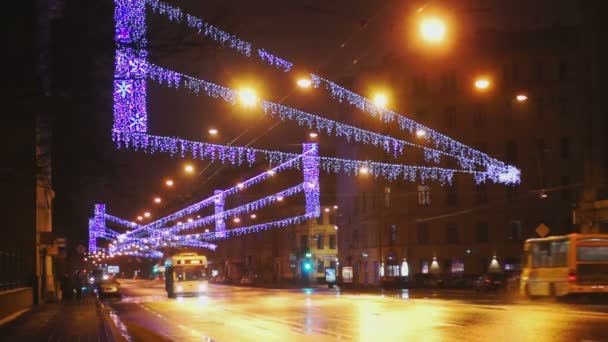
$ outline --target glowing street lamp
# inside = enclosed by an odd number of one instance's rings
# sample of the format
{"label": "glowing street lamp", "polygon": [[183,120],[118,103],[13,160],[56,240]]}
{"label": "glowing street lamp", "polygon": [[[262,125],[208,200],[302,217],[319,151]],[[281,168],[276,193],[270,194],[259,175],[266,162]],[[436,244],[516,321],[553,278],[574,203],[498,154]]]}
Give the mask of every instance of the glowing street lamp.
{"label": "glowing street lamp", "polygon": [[214,128],[212,128],[208,130],[208,133],[213,136],[217,135],[218,134],[218,130]]}
{"label": "glowing street lamp", "polygon": [[165,185],[168,187],[172,187],[174,185],[174,181],[170,179],[169,179],[165,181]]}
{"label": "glowing street lamp", "polygon": [[318,133],[314,132],[310,132],[309,135],[310,138],[314,138],[313,139],[318,137]]}
{"label": "glowing street lamp", "polygon": [[139,215],[141,216],[137,216],[137,220],[140,221],[144,220],[143,219],[143,216]]}
{"label": "glowing street lamp", "polygon": [[374,96],[373,101],[374,104],[379,107],[384,107],[387,105],[388,101],[388,99],[386,95],[382,93],[379,93]]}
{"label": "glowing street lamp", "polygon": [[311,86],[312,82],[310,79],[306,78],[301,78],[297,81],[297,85],[301,88],[308,88]]}
{"label": "glowing street lamp", "polygon": [[362,174],[368,174],[369,172],[369,168],[367,166],[363,166],[359,168],[359,173]]}
{"label": "glowing street lamp", "polygon": [[249,88],[244,88],[238,93],[239,97],[239,100],[243,106],[248,107],[252,107],[256,104],[257,100],[256,92],[253,89]]}
{"label": "glowing street lamp", "polygon": [[416,136],[420,138],[424,137],[426,134],[425,130],[421,129],[417,129],[416,132]]}
{"label": "glowing street lamp", "polygon": [[479,78],[475,80],[474,84],[475,88],[481,91],[483,91],[487,90],[490,86],[490,81],[486,78]]}
{"label": "glowing street lamp", "polygon": [[434,17],[423,19],[420,24],[420,33],[424,41],[431,43],[439,43],[443,41],[445,37],[446,31],[446,27],[444,22],[441,19]]}
{"label": "glowing street lamp", "polygon": [[256,219],[257,217],[257,215],[255,214],[251,214],[250,217],[252,219]]}
{"label": "glowing street lamp", "polygon": [[338,205],[334,205],[333,208],[333,209],[337,210],[338,209]]}
{"label": "glowing street lamp", "polygon": [[184,167],[184,171],[187,173],[193,173],[194,171],[194,167],[192,165],[188,164],[187,163]]}
{"label": "glowing street lamp", "polygon": [[283,201],[284,197],[282,196],[278,196],[276,197],[277,201]]}
{"label": "glowing street lamp", "polygon": [[524,94],[518,94],[516,97],[517,102],[522,103],[526,101],[527,101],[528,97]]}
{"label": "glowing street lamp", "polygon": [[324,211],[326,212],[330,212],[330,208],[325,208]]}
{"label": "glowing street lamp", "polygon": [[241,221],[239,217],[235,217],[233,220],[234,223],[239,223]]}
{"label": "glowing street lamp", "polygon": [[162,201],[163,200],[159,197],[155,197],[154,200],[155,203],[160,204]]}
{"label": "glowing street lamp", "polygon": [[149,218],[151,216],[150,212],[145,212],[144,215],[144,217]]}

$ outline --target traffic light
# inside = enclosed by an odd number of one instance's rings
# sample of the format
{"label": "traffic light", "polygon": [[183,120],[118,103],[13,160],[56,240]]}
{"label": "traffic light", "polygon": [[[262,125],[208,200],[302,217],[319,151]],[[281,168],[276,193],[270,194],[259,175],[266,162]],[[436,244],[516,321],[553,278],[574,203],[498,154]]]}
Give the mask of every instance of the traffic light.
{"label": "traffic light", "polygon": [[312,270],[312,263],[311,259],[312,255],[309,251],[305,253],[305,258],[303,262],[303,270],[306,272],[308,272]]}

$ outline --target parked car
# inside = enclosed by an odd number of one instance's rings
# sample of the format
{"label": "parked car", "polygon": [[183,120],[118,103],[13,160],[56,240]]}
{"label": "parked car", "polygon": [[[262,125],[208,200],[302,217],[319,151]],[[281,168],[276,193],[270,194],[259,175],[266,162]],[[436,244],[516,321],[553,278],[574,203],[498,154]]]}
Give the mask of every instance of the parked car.
{"label": "parked car", "polygon": [[99,285],[99,292],[100,296],[104,297],[111,296],[119,296],[121,295],[120,290],[120,283],[115,279],[117,278],[110,278],[101,280],[100,284]]}
{"label": "parked car", "polygon": [[519,278],[519,274],[516,272],[497,272],[493,273],[488,273],[480,276],[473,284],[474,289],[479,292],[488,291],[512,291],[518,289]]}

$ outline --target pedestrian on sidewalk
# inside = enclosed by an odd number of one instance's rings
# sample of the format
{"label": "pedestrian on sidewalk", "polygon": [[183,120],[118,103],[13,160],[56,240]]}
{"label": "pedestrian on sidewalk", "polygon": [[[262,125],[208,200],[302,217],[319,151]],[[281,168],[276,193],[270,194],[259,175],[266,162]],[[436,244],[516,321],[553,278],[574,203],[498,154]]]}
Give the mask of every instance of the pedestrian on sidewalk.
{"label": "pedestrian on sidewalk", "polygon": [[72,284],[72,280],[71,280],[68,272],[65,272],[62,277],[61,279],[61,283],[62,299],[64,302],[68,302],[72,300],[74,294]]}

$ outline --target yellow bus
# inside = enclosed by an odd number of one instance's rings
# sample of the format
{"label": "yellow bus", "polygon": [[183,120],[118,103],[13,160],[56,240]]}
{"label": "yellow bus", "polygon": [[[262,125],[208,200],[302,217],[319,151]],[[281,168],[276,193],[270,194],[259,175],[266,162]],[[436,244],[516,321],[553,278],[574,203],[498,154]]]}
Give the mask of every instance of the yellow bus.
{"label": "yellow bus", "polygon": [[608,234],[568,234],[570,235],[531,239],[525,240],[520,287],[521,292],[530,298],[541,296],[559,297],[574,294],[608,293]]}
{"label": "yellow bus", "polygon": [[194,253],[182,253],[173,256],[165,262],[165,287],[169,298],[174,298],[179,295],[195,295],[207,292],[208,282],[208,262],[205,256]]}

